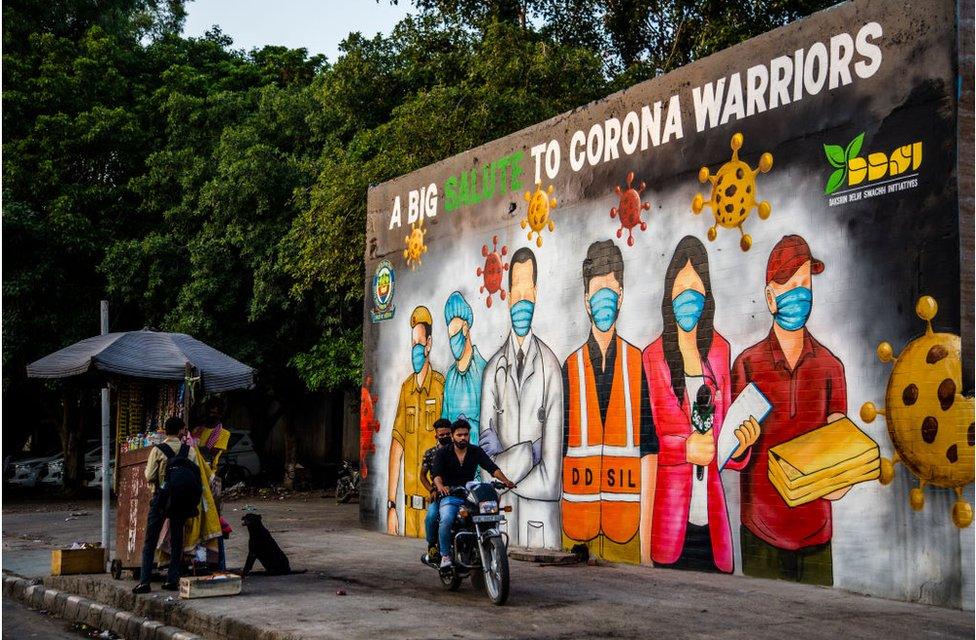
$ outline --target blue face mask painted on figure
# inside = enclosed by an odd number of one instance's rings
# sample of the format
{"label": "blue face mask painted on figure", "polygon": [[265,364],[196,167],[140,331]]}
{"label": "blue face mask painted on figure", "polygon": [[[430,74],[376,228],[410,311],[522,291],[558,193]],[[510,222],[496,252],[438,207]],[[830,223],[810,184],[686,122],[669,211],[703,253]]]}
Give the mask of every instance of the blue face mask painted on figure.
{"label": "blue face mask painted on figure", "polygon": [[701,292],[693,289],[686,289],[671,301],[676,322],[683,331],[688,332],[692,330],[697,324],[703,312],[706,298]]}
{"label": "blue face mask painted on figure", "polygon": [[512,306],[510,312],[513,330],[518,337],[524,337],[530,331],[534,310],[534,302],[527,300],[521,300]]}
{"label": "blue face mask painted on figure", "polygon": [[809,288],[800,286],[792,289],[776,297],[776,311],[774,315],[775,322],[782,328],[789,331],[795,331],[805,326],[812,309],[812,292]]}
{"label": "blue face mask painted on figure", "polygon": [[608,331],[616,321],[618,313],[618,304],[619,296],[617,292],[612,289],[604,287],[600,289],[589,297],[590,312],[594,324],[599,331],[604,332]]}
{"label": "blue face mask painted on figure", "polygon": [[451,350],[455,360],[459,360],[463,354],[466,341],[463,331],[459,330],[455,335],[451,335],[449,341]]}
{"label": "blue face mask painted on figure", "polygon": [[422,369],[426,361],[425,346],[424,344],[415,344],[412,348],[411,358],[412,356],[412,366],[414,373],[419,373]]}

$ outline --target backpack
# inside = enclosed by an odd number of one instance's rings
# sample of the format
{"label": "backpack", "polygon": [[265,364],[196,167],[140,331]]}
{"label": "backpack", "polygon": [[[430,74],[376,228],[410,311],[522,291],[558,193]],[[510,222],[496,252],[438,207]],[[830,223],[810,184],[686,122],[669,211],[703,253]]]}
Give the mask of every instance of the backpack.
{"label": "backpack", "polygon": [[161,444],[157,446],[167,458],[163,500],[163,512],[169,518],[175,520],[184,520],[197,516],[203,490],[199,467],[188,458],[189,446],[183,443],[178,453],[174,453],[169,446]]}

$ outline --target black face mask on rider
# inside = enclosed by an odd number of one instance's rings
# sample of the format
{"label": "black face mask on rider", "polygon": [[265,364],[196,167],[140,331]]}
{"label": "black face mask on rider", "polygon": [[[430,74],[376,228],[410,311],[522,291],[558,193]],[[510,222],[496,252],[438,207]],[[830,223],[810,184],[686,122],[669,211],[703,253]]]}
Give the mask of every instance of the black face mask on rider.
{"label": "black face mask on rider", "polygon": [[449,435],[438,438],[438,441],[441,446],[447,446],[451,443],[452,439]]}

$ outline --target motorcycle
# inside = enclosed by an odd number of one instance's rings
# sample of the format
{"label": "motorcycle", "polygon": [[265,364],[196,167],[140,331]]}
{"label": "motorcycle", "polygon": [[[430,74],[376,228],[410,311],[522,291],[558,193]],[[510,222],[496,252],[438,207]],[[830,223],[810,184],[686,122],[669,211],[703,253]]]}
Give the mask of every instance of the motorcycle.
{"label": "motorcycle", "polygon": [[452,487],[449,495],[465,500],[452,527],[453,551],[453,564],[443,569],[425,554],[420,558],[424,564],[438,571],[442,586],[447,590],[456,591],[465,577],[470,577],[476,589],[485,591],[493,604],[503,606],[509,595],[508,535],[498,529],[500,524],[506,522],[499,508],[499,495],[497,490],[506,486],[496,480],[489,483],[474,481],[463,487]]}
{"label": "motorcycle", "polygon": [[358,497],[361,477],[359,471],[353,464],[346,460],[344,460],[339,471],[335,493],[335,498],[337,503],[347,503],[354,497]]}

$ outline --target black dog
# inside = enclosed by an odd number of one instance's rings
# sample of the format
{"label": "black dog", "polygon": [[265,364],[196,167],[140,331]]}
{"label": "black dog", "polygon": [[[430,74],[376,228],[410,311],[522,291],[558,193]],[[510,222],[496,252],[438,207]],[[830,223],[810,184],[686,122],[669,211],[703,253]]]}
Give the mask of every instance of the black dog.
{"label": "black dog", "polygon": [[263,524],[261,514],[248,513],[243,516],[242,523],[248,530],[249,535],[248,548],[248,553],[242,575],[247,576],[252,570],[255,560],[260,561],[265,570],[265,574],[270,576],[285,575],[292,573],[304,573],[304,571],[293,572],[291,568],[287,557],[276,542],[271,534]]}

